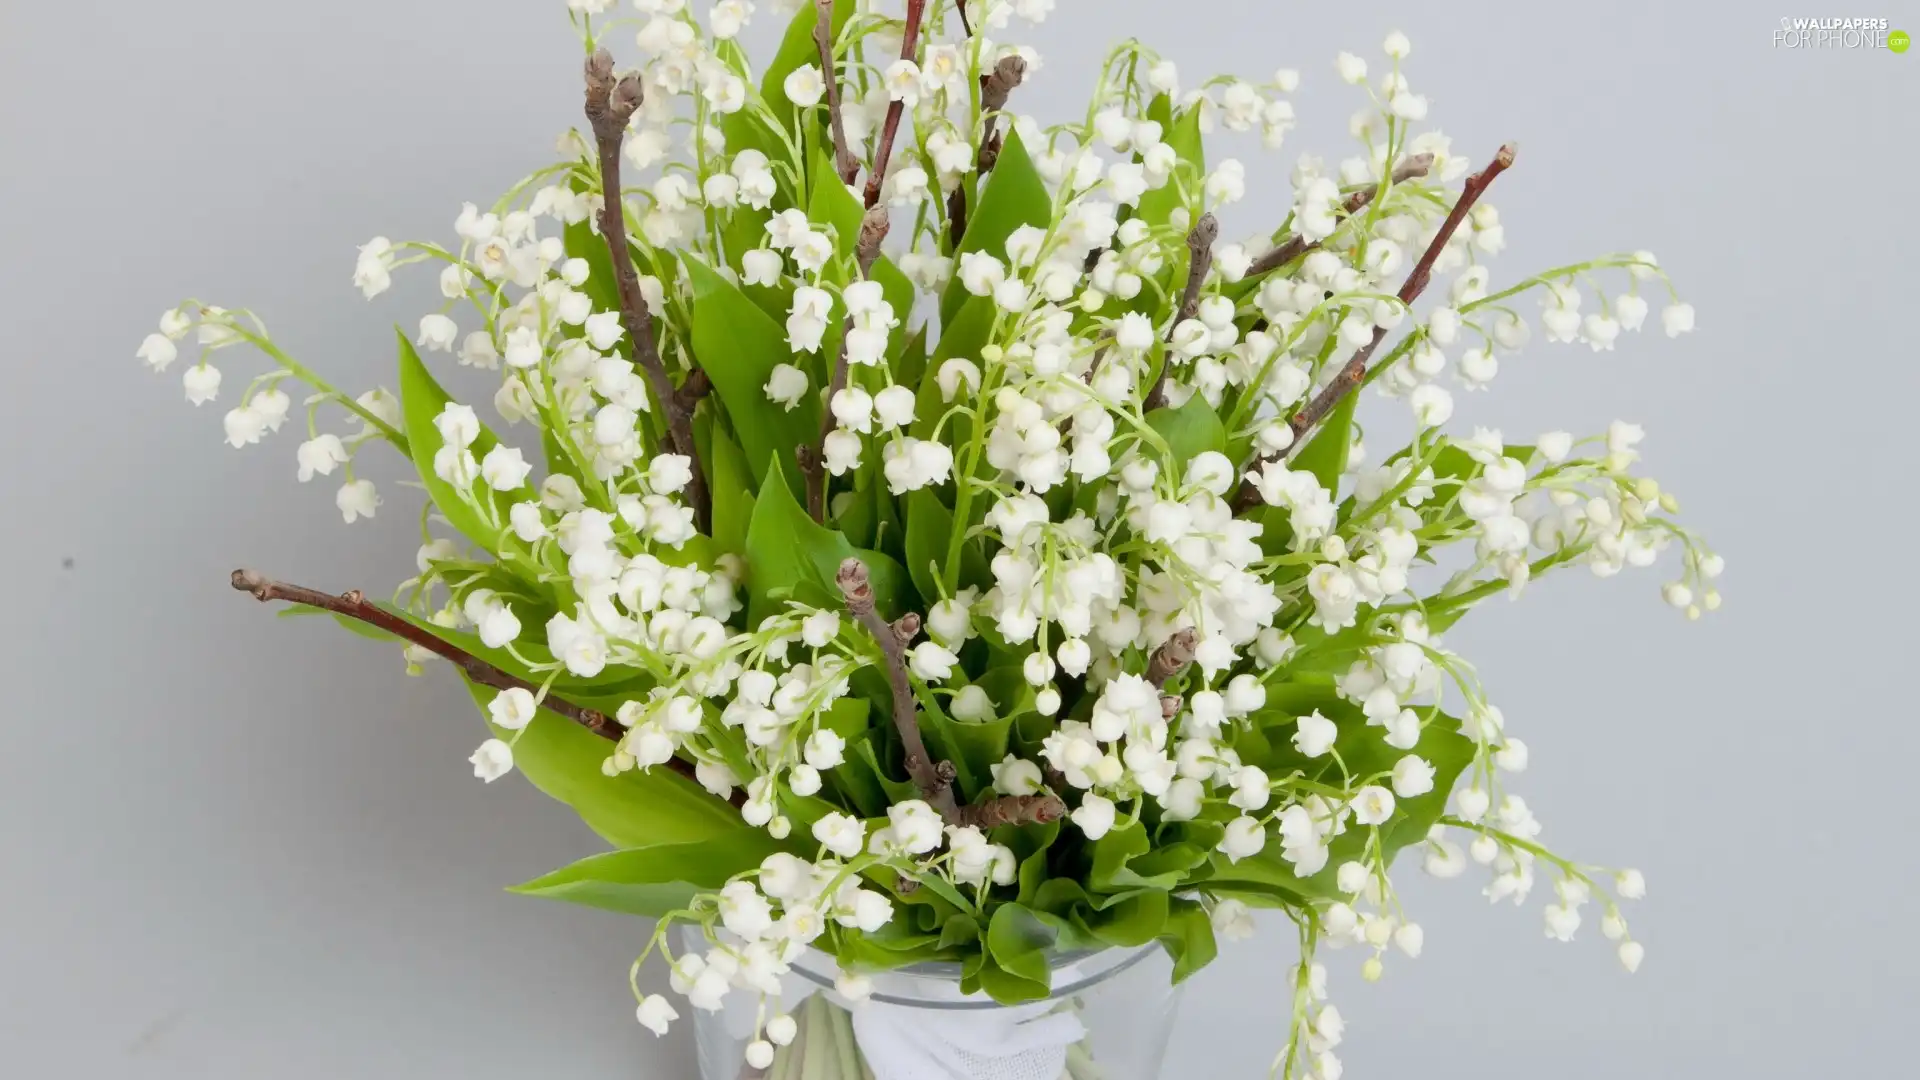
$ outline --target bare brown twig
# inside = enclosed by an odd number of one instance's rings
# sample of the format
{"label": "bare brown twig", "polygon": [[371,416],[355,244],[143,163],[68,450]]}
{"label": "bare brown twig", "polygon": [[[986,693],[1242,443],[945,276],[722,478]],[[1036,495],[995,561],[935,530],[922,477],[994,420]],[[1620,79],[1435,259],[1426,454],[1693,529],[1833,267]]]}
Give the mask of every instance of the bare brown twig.
{"label": "bare brown twig", "polygon": [[603,192],[600,226],[609,251],[626,330],[633,343],[634,354],[667,421],[669,448],[690,460],[691,474],[685,496],[694,513],[696,526],[702,533],[710,527],[710,498],[693,433],[691,416],[710,383],[688,379],[689,392],[675,390],[659,353],[653,329],[653,319],[642,293],[627,234],[621,184],[621,151],[628,123],[642,102],[644,87],[636,74],[615,79],[613,56],[602,48],[589,57],[585,65],[586,111],[595,139]]}
{"label": "bare brown twig", "polygon": [[997,62],[993,71],[982,77],[981,109],[986,121],[976,162],[977,169],[983,176],[995,166],[1003,142],[1003,134],[998,128],[995,115],[1004,110],[1012,92],[1023,83],[1028,68],[1025,59],[1017,55],[1008,55]]}
{"label": "bare brown twig", "polygon": [[958,808],[952,822],[960,826],[972,826],[988,831],[1003,825],[1042,824],[1059,820],[1066,815],[1066,804],[1058,794],[1049,792],[1030,796],[1001,796],[978,804]]}
{"label": "bare brown twig", "polygon": [[[1250,265],[1244,277],[1253,278],[1267,273],[1321,247],[1321,241],[1309,241],[1297,234],[1258,257]],[[1421,153],[1406,158],[1391,173],[1391,184],[1397,184],[1426,175],[1433,164],[1433,154]],[[1346,216],[1350,217],[1367,207],[1389,184],[1383,183],[1375,187],[1356,192],[1348,196],[1343,207]]]}
{"label": "bare brown twig", "polygon": [[[977,183],[982,184],[997,162],[1002,146],[1002,136],[997,127],[995,115],[1004,109],[1012,91],[1023,82],[1026,71],[1026,61],[1018,55],[1009,55],[998,62],[992,72],[981,77],[981,108],[985,124],[976,159]],[[948,200],[951,247],[956,251],[960,248],[967,224],[967,186],[957,183]]]}
{"label": "bare brown twig", "polygon": [[[1511,143],[1502,146],[1487,167],[1467,179],[1460,196],[1396,295],[1402,306],[1410,306],[1423,292],[1430,280],[1432,268],[1454,233],[1488,186],[1513,163],[1516,150]],[[1334,377],[1288,423],[1293,437],[1289,449],[1299,449],[1307,434],[1337,406],[1346,395],[1355,391],[1365,378],[1370,358],[1387,335],[1385,327],[1377,327],[1368,343],[1357,350]],[[1232,504],[1237,512],[1259,502],[1258,492],[1251,480],[1245,480],[1236,493]]]}
{"label": "bare brown twig", "polygon": [[1066,812],[1065,803],[1055,794],[998,797],[970,806],[959,806],[952,790],[956,772],[951,762],[934,760],[926,745],[918,722],[918,710],[907,662],[907,647],[918,634],[922,620],[912,612],[889,624],[878,612],[867,566],[857,558],[847,558],[835,576],[848,610],[882,648],[893,698],[893,721],[902,741],[905,767],[921,796],[948,824],[977,826],[985,830],[1000,826],[1059,820]]}
{"label": "bare brown twig", "polygon": [[1190,252],[1190,269],[1182,301],[1168,330],[1161,368],[1143,403],[1144,410],[1151,411],[1166,405],[1166,387],[1173,364],[1171,344],[1176,330],[1185,321],[1194,318],[1198,308],[1200,294],[1213,261],[1212,247],[1218,236],[1219,226],[1214,214],[1208,213],[1201,216],[1188,235],[1187,242]]}
{"label": "bare brown twig", "polygon": [[[805,475],[809,511],[816,522],[824,523],[826,511],[825,441],[834,428],[832,401],[847,385],[849,375],[848,338],[854,327],[853,315],[849,312],[844,323],[823,409],[819,433],[814,445],[798,448],[797,457]],[[884,206],[875,206],[868,210],[862,222],[855,249],[858,272],[862,280],[868,279],[890,225],[888,209]]]}
{"label": "bare brown twig", "polygon": [[832,35],[832,23],[835,0],[815,0],[818,13],[818,21],[814,35],[825,85],[825,98],[828,108],[837,172],[843,183],[852,184],[857,177],[859,167],[846,138]]}
{"label": "bare brown twig", "polygon": [[916,701],[911,687],[906,647],[920,631],[920,616],[910,613],[891,624],[878,614],[867,566],[857,558],[847,558],[840,566],[836,578],[849,611],[879,644],[885,657],[888,678],[893,692],[893,721],[902,741],[907,772],[917,786],[923,799],[945,818],[950,818],[957,810],[951,787],[956,772],[950,762],[935,762],[928,751],[918,724]]}
{"label": "bare brown twig", "polygon": [[[242,569],[233,571],[230,582],[235,590],[249,593],[262,602],[280,601],[308,606],[363,622],[448,660],[472,682],[499,690],[522,689],[539,696],[539,686],[514,676],[423,629],[408,620],[367,601],[359,589],[336,595],[273,580],[252,570]],[[597,710],[583,708],[549,692],[540,702],[543,707],[583,727],[601,737],[617,743],[626,731],[618,721]],[[666,764],[672,769],[693,780],[694,767],[676,757]]]}
{"label": "bare brown twig", "polygon": [[[876,148],[874,160],[865,190],[865,206],[872,209],[879,203],[889,161],[904,109],[904,102],[894,99],[889,105]],[[913,60],[917,57],[918,41],[927,0],[907,0],[905,20],[903,29],[901,60]]]}

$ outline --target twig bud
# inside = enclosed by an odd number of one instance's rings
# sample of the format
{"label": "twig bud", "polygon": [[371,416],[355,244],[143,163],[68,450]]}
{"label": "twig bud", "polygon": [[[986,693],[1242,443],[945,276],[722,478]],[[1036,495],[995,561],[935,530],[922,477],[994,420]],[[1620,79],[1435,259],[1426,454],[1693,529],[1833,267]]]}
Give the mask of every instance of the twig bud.
{"label": "twig bud", "polygon": [[1197,642],[1197,633],[1189,627],[1175,633],[1155,651],[1150,659],[1147,672],[1147,680],[1157,687],[1162,687],[1165,683],[1185,669],[1192,662]]}
{"label": "twig bud", "polygon": [[868,569],[859,558],[849,557],[842,562],[836,574],[836,583],[842,592],[850,611],[858,617],[873,611],[874,599]]}
{"label": "twig bud", "polygon": [[1196,259],[1200,258],[1203,252],[1209,252],[1219,235],[1219,224],[1216,217],[1210,212],[1202,215],[1193,227],[1187,238],[1188,247]]}
{"label": "twig bud", "polygon": [[620,80],[611,93],[609,106],[614,115],[624,125],[638,109],[644,100],[644,86],[638,75],[630,74]]}
{"label": "twig bud", "polygon": [[1026,61],[1018,54],[1005,56],[997,63],[993,71],[982,79],[982,107],[984,111],[993,112],[1003,109],[1012,91],[1022,83],[1027,69]]}
{"label": "twig bud", "polygon": [[272,583],[263,576],[253,571],[245,569],[236,569],[231,576],[231,585],[235,590],[251,593],[258,599],[264,602],[270,599],[269,587]]}
{"label": "twig bud", "polygon": [[614,59],[611,53],[605,48],[599,48],[589,56],[585,63],[585,77],[590,92],[607,92],[611,88]]}

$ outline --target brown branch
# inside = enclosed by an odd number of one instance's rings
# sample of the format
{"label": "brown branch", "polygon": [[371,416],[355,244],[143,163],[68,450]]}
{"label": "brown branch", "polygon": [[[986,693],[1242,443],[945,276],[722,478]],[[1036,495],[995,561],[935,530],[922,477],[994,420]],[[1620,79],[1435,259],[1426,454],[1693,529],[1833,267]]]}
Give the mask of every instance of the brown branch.
{"label": "brown branch", "polygon": [[[896,138],[905,103],[894,99],[889,105],[875,152],[875,157],[865,191],[865,206],[870,209],[879,203],[893,144]],[[927,0],[908,0],[902,36],[901,60],[913,60],[917,55],[918,40]]]}
{"label": "brown branch", "polygon": [[[233,571],[230,583],[235,590],[249,593],[262,602],[280,601],[308,606],[363,622],[448,660],[472,682],[498,690],[523,689],[539,697],[541,687],[506,672],[397,615],[367,601],[359,589],[336,595],[273,580],[251,570],[242,569]],[[550,693],[540,700],[541,706],[616,744],[627,730],[616,720],[599,711],[583,708]],[[678,758],[672,758],[666,765],[691,780],[695,777],[693,766]]]}
{"label": "brown branch", "polygon": [[1149,661],[1145,677],[1155,688],[1162,688],[1169,681],[1183,671],[1192,663],[1197,643],[1197,634],[1192,628],[1177,631],[1153,653]]}
{"label": "brown branch", "polygon": [[[976,172],[980,182],[992,170],[1002,149],[1002,136],[996,127],[996,114],[1003,110],[1012,91],[1023,82],[1026,71],[1026,61],[1018,55],[1009,55],[999,61],[992,72],[981,77],[981,107],[985,125],[976,158]],[[967,224],[967,187],[957,183],[948,200],[951,247],[955,252],[960,248]]]}
{"label": "brown branch", "polygon": [[903,744],[906,769],[925,801],[950,822],[958,811],[951,788],[956,772],[950,762],[932,760],[919,728],[916,705],[907,664],[906,646],[920,631],[920,616],[910,613],[891,624],[877,613],[867,566],[857,558],[846,558],[835,577],[850,613],[877,640],[885,656],[888,677],[893,693],[892,717]]}
{"label": "brown branch", "polygon": [[1026,796],[1000,796],[975,805],[958,808],[950,823],[961,826],[975,826],[986,832],[1004,825],[1042,824],[1059,820],[1066,815],[1066,803],[1058,794],[1048,793]]}
{"label": "brown branch", "polygon": [[832,36],[832,23],[835,0],[815,0],[819,16],[814,35],[822,70],[837,172],[843,183],[852,184],[857,177],[859,165],[850,148],[846,137]]}
{"label": "brown branch", "polygon": [[[1409,307],[1423,292],[1430,280],[1432,268],[1455,232],[1487,187],[1513,163],[1516,149],[1512,143],[1501,147],[1487,167],[1467,179],[1461,195],[1398,292],[1397,297],[1403,307]],[[1290,419],[1289,425],[1293,438],[1288,447],[1297,450],[1310,430],[1332,412],[1346,395],[1355,391],[1365,379],[1370,358],[1387,335],[1385,327],[1376,327],[1370,341],[1357,350],[1329,383]],[[1237,512],[1259,502],[1258,492],[1251,480],[1244,480],[1232,503]]]}
{"label": "brown branch", "polygon": [[[1392,171],[1390,181],[1385,181],[1375,187],[1362,190],[1349,195],[1344,204],[1345,216],[1351,217],[1367,206],[1390,186],[1427,175],[1433,163],[1433,154],[1421,153],[1406,158]],[[1319,248],[1323,241],[1309,241],[1297,234],[1258,257],[1250,265],[1243,279],[1250,279],[1267,273]]]}
{"label": "brown branch", "polygon": [[955,0],[957,14],[966,37],[971,37],[973,32],[967,12],[967,0]]}
{"label": "brown branch", "polygon": [[676,392],[676,396],[683,404],[689,416],[700,401],[711,393],[713,386],[710,378],[702,368],[695,367],[688,375]]}
{"label": "brown branch", "polygon": [[[848,337],[854,327],[853,315],[849,312],[842,328],[836,360],[830,379],[816,442],[797,456],[805,475],[809,510],[815,521],[824,523],[826,511],[825,441],[834,428],[833,398],[846,387],[849,378]],[[855,246],[856,261],[860,279],[868,280],[890,226],[888,209],[883,206],[875,206],[866,211]]]}
{"label": "brown branch", "polygon": [[1148,412],[1166,405],[1166,387],[1173,364],[1171,344],[1179,325],[1196,316],[1201,292],[1213,261],[1212,246],[1218,237],[1219,225],[1213,214],[1205,213],[1195,224],[1187,238],[1190,255],[1189,274],[1181,303],[1167,332],[1166,341],[1168,347],[1163,352],[1162,365],[1154,383],[1144,400],[1143,409]]}
{"label": "brown branch", "polygon": [[997,62],[993,71],[981,79],[982,94],[981,99],[985,125],[976,163],[978,171],[983,175],[994,167],[1003,144],[1003,134],[997,128],[995,115],[1004,110],[1013,90],[1022,85],[1027,71],[1026,61],[1020,55],[1008,55]]}
{"label": "brown branch", "polygon": [[621,149],[629,121],[642,102],[643,86],[637,74],[614,79],[612,54],[601,48],[585,64],[586,112],[595,138],[603,191],[600,228],[609,250],[624,321],[636,358],[667,421],[670,450],[690,459],[691,475],[685,498],[694,511],[696,526],[703,533],[710,528],[710,499],[693,434],[692,415],[699,396],[676,392],[658,350],[651,316],[642,293],[627,236],[621,182]]}
{"label": "brown branch", "polygon": [[949,225],[950,250],[957,255],[963,240],[968,221],[967,214],[966,189],[964,183],[957,183],[948,197],[947,206]]}

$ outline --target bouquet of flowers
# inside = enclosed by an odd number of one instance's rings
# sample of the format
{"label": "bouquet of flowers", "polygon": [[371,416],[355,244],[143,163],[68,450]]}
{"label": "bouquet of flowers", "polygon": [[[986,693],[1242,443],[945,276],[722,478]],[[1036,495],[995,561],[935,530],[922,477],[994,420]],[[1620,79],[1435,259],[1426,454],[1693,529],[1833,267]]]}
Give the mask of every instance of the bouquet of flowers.
{"label": "bouquet of flowers", "polygon": [[[1353,945],[1375,979],[1393,951],[1417,957],[1424,933],[1398,902],[1388,869],[1408,848],[1442,878],[1486,866],[1490,899],[1523,901],[1545,877],[1547,934],[1570,939],[1591,904],[1628,971],[1643,957],[1616,902],[1641,896],[1642,878],[1562,859],[1508,779],[1528,755],[1445,632],[1475,604],[1569,565],[1606,577],[1678,550],[1662,595],[1690,618],[1717,607],[1721,561],[1673,519],[1675,497],[1635,470],[1642,430],[1622,421],[1595,437],[1448,432],[1454,388],[1480,391],[1533,334],[1602,351],[1645,323],[1655,293],[1670,336],[1694,325],[1650,253],[1611,254],[1500,284],[1486,263],[1504,244],[1488,189],[1516,160],[1511,145],[1471,157],[1429,127],[1396,33],[1375,65],[1342,53],[1336,69],[1360,101],[1354,154],[1334,165],[1303,156],[1268,233],[1226,244],[1214,212],[1247,196],[1243,167],[1218,146],[1236,136],[1278,148],[1292,124],[1297,73],[1184,85],[1174,65],[1136,41],[1111,52],[1083,114],[1048,128],[1014,107],[1041,58],[995,39],[1015,17],[1039,21],[1052,0],[820,0],[798,6],[774,57],[757,72],[736,40],[755,3],[636,0],[639,17],[616,17],[611,0],[569,0],[584,52],[584,124],[491,207],[464,206],[451,244],[375,239],[361,248],[352,281],[371,299],[412,264],[435,266],[444,302],[399,336],[397,385],[352,396],[294,358],[252,312],[190,301],[167,311],[138,356],[163,371],[193,335],[184,390],[196,406],[220,397],[225,355],[248,345],[268,360],[224,417],[227,441],[243,448],[282,428],[304,392],[298,479],[332,478],[347,523],[388,506],[355,465],[369,448],[410,461],[426,494],[416,573],[385,602],[235,572],[233,587],[404,645],[411,672],[443,659],[466,681],[492,732],[471,758],[484,781],[516,772],[575,810],[615,848],[520,886],[519,891],[660,919],[645,954],[669,965],[681,1002],[636,990],[639,1022],[662,1033],[682,1008],[756,1002],[747,1065],[769,1069],[797,1032],[780,981],[805,949],[837,959],[839,1001],[858,1001],[875,973],[935,960],[959,965],[962,990],[1013,1005],[1047,997],[1052,956],[1160,943],[1184,979],[1271,908],[1299,927],[1281,1073],[1334,1079],[1342,1021],[1325,996],[1319,949]],[[494,377],[493,424],[448,394],[424,360],[436,354]],[[1411,436],[1384,456],[1363,445],[1359,403],[1382,403]],[[671,925],[698,928],[702,948],[677,949]],[[635,40],[639,63],[625,68],[605,46]]]}

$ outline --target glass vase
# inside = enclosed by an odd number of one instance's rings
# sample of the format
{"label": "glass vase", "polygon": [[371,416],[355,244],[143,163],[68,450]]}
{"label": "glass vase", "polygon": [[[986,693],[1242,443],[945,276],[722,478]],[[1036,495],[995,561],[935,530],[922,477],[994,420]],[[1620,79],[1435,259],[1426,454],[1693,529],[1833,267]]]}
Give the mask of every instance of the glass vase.
{"label": "glass vase", "polygon": [[[981,994],[963,995],[958,964],[926,964],[872,975],[873,993],[862,1002],[849,1003],[833,990],[839,969],[831,956],[811,950],[794,963],[776,1010],[794,1017],[799,1032],[789,1045],[777,1048],[771,1066],[758,1070],[745,1061],[759,1012],[757,1000],[735,993],[720,1012],[693,1010],[701,1080],[1155,1080],[1159,1075],[1182,990],[1171,980],[1172,962],[1158,945],[1052,958],[1051,991],[1046,1000],[1006,1007]],[[706,944],[694,930],[687,944],[696,950]]]}

